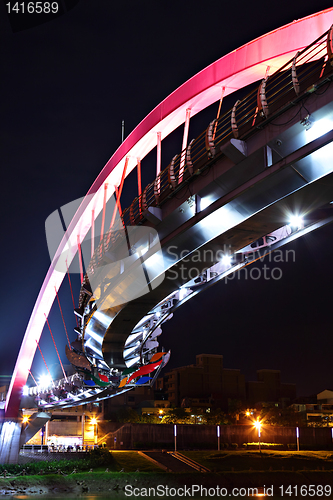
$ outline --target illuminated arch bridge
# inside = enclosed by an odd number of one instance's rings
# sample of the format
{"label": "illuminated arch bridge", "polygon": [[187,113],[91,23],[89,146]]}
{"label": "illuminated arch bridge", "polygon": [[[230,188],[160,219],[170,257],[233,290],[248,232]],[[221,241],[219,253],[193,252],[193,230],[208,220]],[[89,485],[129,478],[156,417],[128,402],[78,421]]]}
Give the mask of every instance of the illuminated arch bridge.
{"label": "illuminated arch bridge", "polygon": [[[19,423],[15,424],[21,406],[38,405],[38,409],[72,406],[113,396],[141,384],[151,385],[171,353],[160,352],[158,339],[164,322],[171,318],[174,310],[208,287],[258,258],[256,251],[269,252],[308,232],[333,221],[329,203],[333,200],[332,131],[333,109],[333,52],[332,37],[333,7],[278,29],[253,41],[213,63],[181,86],[152,111],[124,141],[101,172],[81,204],[65,208],[62,215],[75,212],[57,249],[39,295],[23,340],[6,401],[6,422],[2,427],[0,450],[2,461],[9,460],[5,442],[19,441]],[[31,387],[21,403],[22,395],[45,322],[64,277],[76,254],[79,258],[82,285],[76,314],[77,318],[76,339],[66,347],[67,357],[75,368],[75,373],[44,387]],[[165,169],[161,170],[161,141],[183,123],[184,127],[182,148]],[[189,119],[211,104],[220,101],[217,114],[198,137],[188,141]],[[138,195],[127,210],[121,211],[120,197],[125,177],[136,167],[138,174]],[[156,179],[141,190],[141,161],[156,147]],[[257,87],[225,112],[220,112],[223,97],[257,80]],[[95,222],[98,217],[101,222],[101,240],[95,249]],[[105,213],[113,202],[110,230],[105,228]],[[51,214],[45,229],[57,227],[59,215]],[[302,218],[289,224],[291,216]],[[84,274],[82,260],[89,263]]]}

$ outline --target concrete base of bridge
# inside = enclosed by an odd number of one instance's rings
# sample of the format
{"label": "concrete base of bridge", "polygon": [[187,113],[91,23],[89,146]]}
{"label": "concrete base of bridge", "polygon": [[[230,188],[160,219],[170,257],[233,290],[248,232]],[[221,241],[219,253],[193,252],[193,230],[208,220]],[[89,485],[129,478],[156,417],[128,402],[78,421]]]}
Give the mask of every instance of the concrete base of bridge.
{"label": "concrete base of bridge", "polygon": [[22,425],[21,420],[16,419],[4,419],[1,425],[0,442],[0,463],[3,464],[17,463],[20,449],[21,431]]}
{"label": "concrete base of bridge", "polygon": [[14,418],[4,418],[1,424],[0,435],[0,464],[6,464],[17,463],[21,446],[25,443],[43,427],[50,418],[50,414],[43,412],[39,412],[33,414],[29,419],[29,423],[25,424],[22,424],[22,418],[12,419]]}

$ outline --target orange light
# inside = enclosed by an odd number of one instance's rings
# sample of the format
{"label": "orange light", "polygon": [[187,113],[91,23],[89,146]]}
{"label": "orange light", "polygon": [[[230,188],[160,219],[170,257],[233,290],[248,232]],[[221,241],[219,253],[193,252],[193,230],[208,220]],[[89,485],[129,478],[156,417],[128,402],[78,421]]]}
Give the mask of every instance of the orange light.
{"label": "orange light", "polygon": [[97,424],[97,420],[94,416],[92,419],[91,417],[90,423],[93,425]]}
{"label": "orange light", "polygon": [[258,418],[255,422],[254,420],[254,426],[257,430],[258,432],[258,436],[260,437],[262,425],[261,420],[260,422]]}
{"label": "orange light", "polygon": [[24,417],[23,415],[22,423],[27,423],[29,420],[29,416],[25,415]]}

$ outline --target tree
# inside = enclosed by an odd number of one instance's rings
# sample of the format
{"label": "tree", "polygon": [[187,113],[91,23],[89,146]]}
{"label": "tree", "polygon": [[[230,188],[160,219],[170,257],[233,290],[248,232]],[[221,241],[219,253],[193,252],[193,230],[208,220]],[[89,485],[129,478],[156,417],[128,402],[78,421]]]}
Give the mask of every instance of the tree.
{"label": "tree", "polygon": [[121,408],[116,412],[112,415],[116,421],[123,423],[136,423],[140,422],[140,416],[133,409],[129,408]]}
{"label": "tree", "polygon": [[283,426],[300,426],[305,425],[304,418],[298,411],[291,407],[283,409],[274,406],[270,407],[261,409],[261,413],[260,420],[265,424]]}
{"label": "tree", "polygon": [[167,414],[162,417],[161,423],[181,424],[190,423],[190,418],[191,420],[190,414],[186,412],[187,411],[183,408],[174,408],[169,410]]}

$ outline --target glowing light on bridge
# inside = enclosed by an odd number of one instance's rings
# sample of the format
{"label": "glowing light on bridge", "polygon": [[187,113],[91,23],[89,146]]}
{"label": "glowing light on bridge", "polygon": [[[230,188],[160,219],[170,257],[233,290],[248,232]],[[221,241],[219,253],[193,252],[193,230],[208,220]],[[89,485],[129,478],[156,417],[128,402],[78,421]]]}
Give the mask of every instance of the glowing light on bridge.
{"label": "glowing light on bridge", "polygon": [[27,396],[29,393],[29,388],[26,384],[24,387],[23,385],[22,394],[23,396]]}
{"label": "glowing light on bridge", "polygon": [[45,375],[41,375],[38,381],[39,385],[40,388],[44,389],[50,386],[52,383],[53,382],[51,376],[47,374],[43,374]]}
{"label": "glowing light on bridge", "polygon": [[298,230],[304,227],[304,221],[302,216],[298,215],[293,215],[290,217],[289,224],[290,226]]}
{"label": "glowing light on bridge", "polygon": [[310,118],[311,127],[307,130],[306,131],[306,135],[308,140],[312,141],[320,137],[331,130],[332,130],[333,126],[333,121],[330,119],[326,117],[321,119],[317,121],[312,122],[310,116],[309,120]]}
{"label": "glowing light on bridge", "polygon": [[229,255],[224,255],[222,258],[222,264],[226,266],[227,267],[231,266],[232,261],[232,257]]}

